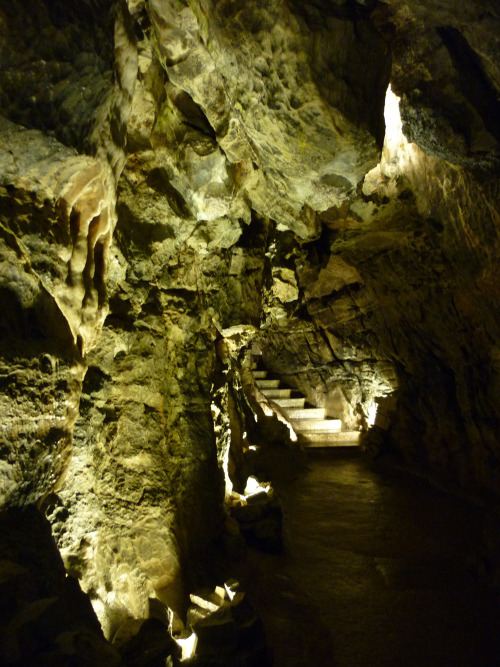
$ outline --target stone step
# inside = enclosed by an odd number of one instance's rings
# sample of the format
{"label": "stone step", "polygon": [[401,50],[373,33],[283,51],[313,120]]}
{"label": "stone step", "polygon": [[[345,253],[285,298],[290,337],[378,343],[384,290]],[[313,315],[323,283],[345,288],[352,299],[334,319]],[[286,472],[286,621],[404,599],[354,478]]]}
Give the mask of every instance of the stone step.
{"label": "stone step", "polygon": [[317,432],[308,431],[300,434],[301,441],[305,445],[303,446],[312,447],[359,446],[360,433],[359,431]]}
{"label": "stone step", "polygon": [[286,409],[289,408],[303,408],[305,403],[305,397],[300,397],[296,398],[279,398],[273,399],[276,404],[282,408]]}
{"label": "stone step", "polygon": [[253,373],[255,379],[264,379],[267,377],[268,373],[268,371],[264,370],[254,370]]}
{"label": "stone step", "polygon": [[302,432],[310,431],[319,432],[327,432],[340,431],[342,427],[342,421],[339,419],[289,419],[295,431]]}
{"label": "stone step", "polygon": [[278,379],[256,379],[256,384],[259,389],[265,389],[278,388],[280,384],[280,380]]}
{"label": "stone step", "polygon": [[288,388],[271,388],[267,389],[263,388],[262,392],[266,397],[274,400],[277,398],[290,398],[292,393],[292,389]]}
{"label": "stone step", "polygon": [[323,420],[325,417],[325,408],[306,408],[302,407],[300,408],[290,408],[286,409],[286,413],[288,418],[296,420],[303,419],[318,419]]}

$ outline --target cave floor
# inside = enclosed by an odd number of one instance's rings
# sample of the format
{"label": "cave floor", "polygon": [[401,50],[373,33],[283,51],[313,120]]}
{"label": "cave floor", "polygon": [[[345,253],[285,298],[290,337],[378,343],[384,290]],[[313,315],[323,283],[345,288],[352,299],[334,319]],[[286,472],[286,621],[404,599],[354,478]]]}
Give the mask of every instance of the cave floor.
{"label": "cave floor", "polygon": [[312,666],[379,667],[475,667],[500,665],[500,626],[497,599],[493,590],[486,585],[487,560],[482,547],[484,514],[463,500],[446,494],[420,479],[405,473],[376,466],[355,451],[310,452],[307,472],[278,490],[284,511],[285,551],[283,555],[264,554],[253,550],[248,555],[247,574],[252,579],[251,594],[262,615],[276,667]]}

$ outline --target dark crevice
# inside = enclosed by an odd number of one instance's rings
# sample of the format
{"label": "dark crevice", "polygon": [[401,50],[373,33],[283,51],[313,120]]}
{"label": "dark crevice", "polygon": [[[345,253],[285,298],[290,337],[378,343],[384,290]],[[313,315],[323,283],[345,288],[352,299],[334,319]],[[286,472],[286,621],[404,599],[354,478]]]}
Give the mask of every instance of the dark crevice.
{"label": "dark crevice", "polygon": [[460,79],[460,84],[463,92],[468,101],[477,111],[481,117],[486,128],[496,140],[500,142],[500,101],[496,92],[485,73],[478,56],[470,46],[465,38],[457,29],[450,27],[442,27],[437,30],[451,57]]}
{"label": "dark crevice", "polygon": [[167,196],[169,204],[173,210],[178,216],[186,219],[191,217],[191,212],[187,203],[181,193],[171,184],[165,171],[160,168],[154,168],[148,175],[147,180],[147,184],[156,191]]}

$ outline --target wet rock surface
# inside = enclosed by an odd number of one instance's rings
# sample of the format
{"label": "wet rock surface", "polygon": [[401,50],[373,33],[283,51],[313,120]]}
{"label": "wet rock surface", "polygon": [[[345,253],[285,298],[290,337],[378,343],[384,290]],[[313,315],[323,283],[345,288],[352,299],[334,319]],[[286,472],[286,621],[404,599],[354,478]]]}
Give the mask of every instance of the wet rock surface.
{"label": "wet rock surface", "polygon": [[301,665],[352,667],[363,665],[383,666],[404,664],[419,667],[432,664],[465,666],[473,664],[486,667],[496,663],[499,649],[498,592],[495,582],[495,552],[491,550],[491,537],[497,529],[498,521],[464,501],[452,498],[423,481],[390,467],[376,466],[356,454],[336,454],[330,453],[309,453],[306,472],[293,482],[278,486],[284,513],[285,553],[281,556],[266,555],[256,551],[250,552],[249,569],[252,585],[252,599],[263,616],[265,630],[277,667],[291,667]]}

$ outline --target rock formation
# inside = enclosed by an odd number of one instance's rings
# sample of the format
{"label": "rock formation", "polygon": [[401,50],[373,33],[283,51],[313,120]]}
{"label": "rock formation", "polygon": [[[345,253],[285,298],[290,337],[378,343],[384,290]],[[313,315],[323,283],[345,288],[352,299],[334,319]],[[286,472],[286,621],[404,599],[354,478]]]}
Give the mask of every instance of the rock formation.
{"label": "rock formation", "polygon": [[[499,315],[500,11],[493,0],[417,0],[236,1],[232,0],[12,0],[0,8],[0,323],[1,435],[0,486],[4,516],[28,516],[34,506],[47,514],[66,569],[89,595],[107,638],[112,639],[132,620],[149,618],[153,599],[168,612],[171,629],[183,628],[190,593],[203,582],[207,549],[225,529],[224,495],[245,487],[244,439],[260,438],[251,411],[260,413],[248,390],[243,357],[257,341],[267,367],[352,428],[368,429],[379,404],[377,443],[483,497],[497,499],[500,492],[500,319]],[[1,556],[15,568],[17,556],[6,549]]]}

